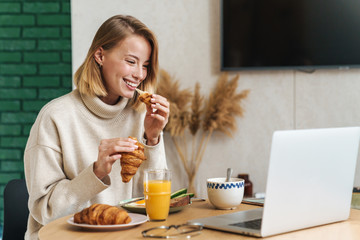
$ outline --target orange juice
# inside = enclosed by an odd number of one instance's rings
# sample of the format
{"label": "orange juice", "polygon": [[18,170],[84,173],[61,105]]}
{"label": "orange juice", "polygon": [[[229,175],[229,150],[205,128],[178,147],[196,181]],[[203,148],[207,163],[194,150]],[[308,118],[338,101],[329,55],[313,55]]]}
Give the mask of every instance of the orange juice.
{"label": "orange juice", "polygon": [[145,205],[147,214],[150,220],[164,220],[168,217],[170,203],[171,185],[171,181],[167,180],[149,180],[144,183],[144,189]]}

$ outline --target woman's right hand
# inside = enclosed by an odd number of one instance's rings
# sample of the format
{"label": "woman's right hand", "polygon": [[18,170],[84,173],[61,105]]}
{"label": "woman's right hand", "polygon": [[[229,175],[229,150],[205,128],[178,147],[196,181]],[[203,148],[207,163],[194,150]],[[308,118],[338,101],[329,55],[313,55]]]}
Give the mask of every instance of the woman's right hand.
{"label": "woman's right hand", "polygon": [[116,160],[121,159],[121,152],[131,152],[138,148],[136,141],[130,138],[115,138],[113,139],[105,139],[101,140],[99,147],[98,158],[96,162],[94,163],[93,170],[96,176],[101,180],[111,172],[112,166]]}

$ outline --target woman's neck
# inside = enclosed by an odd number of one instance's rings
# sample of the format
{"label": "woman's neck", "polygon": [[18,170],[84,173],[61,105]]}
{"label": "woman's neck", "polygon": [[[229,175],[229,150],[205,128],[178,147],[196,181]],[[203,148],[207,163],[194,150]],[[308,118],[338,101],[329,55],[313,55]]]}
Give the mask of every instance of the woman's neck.
{"label": "woman's neck", "polygon": [[104,97],[100,97],[100,100],[109,105],[114,105],[118,103],[121,99],[121,97],[119,96],[106,96]]}

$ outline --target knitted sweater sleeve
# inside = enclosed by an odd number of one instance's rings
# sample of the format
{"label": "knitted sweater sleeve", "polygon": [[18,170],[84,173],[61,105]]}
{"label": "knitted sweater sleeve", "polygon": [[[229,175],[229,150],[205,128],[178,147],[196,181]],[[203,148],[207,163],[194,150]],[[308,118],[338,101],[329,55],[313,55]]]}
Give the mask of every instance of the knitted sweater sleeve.
{"label": "knitted sweater sleeve", "polygon": [[85,169],[77,176],[71,180],[68,179],[62,168],[61,153],[47,146],[37,145],[27,150],[24,157],[25,163],[25,172],[29,196],[29,210],[32,217],[39,223],[44,225],[55,219],[75,212],[82,208],[83,204],[100,192],[109,187],[97,178],[93,172],[93,164]]}
{"label": "knitted sweater sleeve", "polygon": [[[93,164],[89,164],[80,170],[78,174],[70,176],[71,171],[67,170],[65,164],[59,132],[54,121],[54,116],[50,114],[45,107],[39,114],[37,119],[31,130],[24,155],[24,167],[29,197],[28,205],[31,217],[40,224],[44,225],[57,218],[74,213],[84,207],[89,200],[109,186],[110,182],[109,177],[102,181],[97,178],[93,171]],[[74,166],[79,159],[72,159],[71,161],[75,162]]]}

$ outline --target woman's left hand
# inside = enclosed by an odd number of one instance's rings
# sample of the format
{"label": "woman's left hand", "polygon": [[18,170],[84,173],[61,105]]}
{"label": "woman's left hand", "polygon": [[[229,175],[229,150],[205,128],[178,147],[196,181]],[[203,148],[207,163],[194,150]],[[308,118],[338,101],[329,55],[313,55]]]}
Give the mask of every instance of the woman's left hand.
{"label": "woman's left hand", "polygon": [[145,133],[147,141],[147,145],[148,145],[152,146],[157,144],[159,140],[159,135],[166,125],[168,121],[170,111],[169,107],[170,105],[166,98],[163,97],[157,94],[152,94],[152,96],[151,103],[152,103],[151,107],[147,105],[147,112],[145,118],[144,127],[145,125]]}

